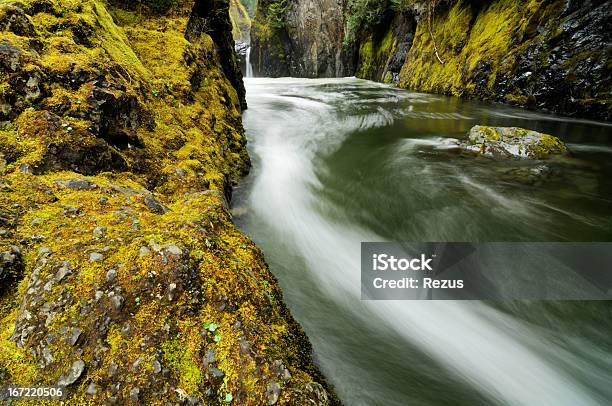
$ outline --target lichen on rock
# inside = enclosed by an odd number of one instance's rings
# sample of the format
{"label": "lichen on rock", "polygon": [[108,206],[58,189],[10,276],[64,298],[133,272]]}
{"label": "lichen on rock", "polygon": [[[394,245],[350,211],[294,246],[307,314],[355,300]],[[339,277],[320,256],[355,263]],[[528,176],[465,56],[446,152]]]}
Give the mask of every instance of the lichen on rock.
{"label": "lichen on rock", "polygon": [[[27,0],[0,3],[0,99],[0,284],[0,378],[5,382],[27,385],[66,385],[69,404],[140,403],[266,404],[270,398],[270,386],[277,404],[336,404],[336,399],[313,363],[308,340],[283,303],[278,284],[266,266],[261,251],[233,225],[227,206],[232,186],[248,171],[249,163],[241,120],[243,97],[233,84],[239,77],[229,78],[233,62],[222,64],[229,42],[222,30],[229,25],[226,0],[208,2],[208,12],[197,1],[195,17],[191,14],[193,2],[177,1],[167,8],[145,1],[135,5],[123,1]],[[216,36],[208,36],[205,25],[192,23],[189,37],[185,37],[190,16],[197,22],[216,11]]]}
{"label": "lichen on rock", "polygon": [[569,154],[568,150],[564,143],[556,137],[530,130],[514,127],[504,127],[474,126],[469,133],[467,142],[463,145],[465,149],[484,155],[500,158],[517,158],[546,159],[555,156],[565,156]]}

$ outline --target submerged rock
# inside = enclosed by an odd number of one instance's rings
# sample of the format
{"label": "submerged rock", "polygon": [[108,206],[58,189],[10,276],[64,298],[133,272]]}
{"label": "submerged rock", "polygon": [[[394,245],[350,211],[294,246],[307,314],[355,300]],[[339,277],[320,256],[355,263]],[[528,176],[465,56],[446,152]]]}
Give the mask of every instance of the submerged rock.
{"label": "submerged rock", "polygon": [[514,127],[501,127],[475,126],[470,130],[468,141],[463,144],[464,149],[483,155],[498,158],[516,158],[545,159],[555,156],[565,156],[569,154],[568,150],[564,143],[556,137],[530,130]]}

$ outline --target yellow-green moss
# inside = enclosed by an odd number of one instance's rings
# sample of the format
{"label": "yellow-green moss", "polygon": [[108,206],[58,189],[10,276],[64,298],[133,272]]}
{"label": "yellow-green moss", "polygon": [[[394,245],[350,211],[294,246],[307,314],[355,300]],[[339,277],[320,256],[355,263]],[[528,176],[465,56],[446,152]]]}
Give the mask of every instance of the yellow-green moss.
{"label": "yellow-green moss", "polygon": [[[478,15],[473,15],[472,7],[464,1],[458,1],[447,11],[434,16],[430,34],[428,20],[423,20],[418,24],[414,39],[413,45],[400,74],[400,86],[424,91],[464,96],[489,97],[498,75],[503,75],[507,70],[512,57],[510,45],[514,38],[522,36],[528,23],[541,8],[542,0],[498,0],[486,6]],[[443,63],[439,62],[434,51],[434,39],[438,50],[438,54]]]}

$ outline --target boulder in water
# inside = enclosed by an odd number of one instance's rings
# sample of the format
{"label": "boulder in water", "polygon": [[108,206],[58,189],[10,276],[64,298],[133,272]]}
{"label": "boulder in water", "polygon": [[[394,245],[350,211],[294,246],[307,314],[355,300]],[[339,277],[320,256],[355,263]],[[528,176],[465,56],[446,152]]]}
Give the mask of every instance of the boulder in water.
{"label": "boulder in water", "polygon": [[554,136],[516,127],[501,127],[475,126],[470,130],[468,139],[464,146],[465,149],[471,151],[484,155],[499,158],[516,158],[545,159],[555,156],[567,156],[569,153],[567,148],[561,140]]}

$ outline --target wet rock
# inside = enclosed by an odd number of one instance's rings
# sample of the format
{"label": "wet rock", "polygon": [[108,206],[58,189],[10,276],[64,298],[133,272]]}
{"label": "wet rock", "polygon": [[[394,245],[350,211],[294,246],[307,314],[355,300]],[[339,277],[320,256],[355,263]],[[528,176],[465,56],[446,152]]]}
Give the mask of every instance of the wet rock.
{"label": "wet rock", "polygon": [[85,368],[85,364],[82,360],[74,361],[69,370],[65,374],[61,376],[58,382],[58,386],[68,386],[74,384],[82,375]]}
{"label": "wet rock", "polygon": [[144,197],[144,201],[145,205],[153,212],[159,214],[163,214],[169,210],[153,197],[148,195]]}
{"label": "wet rock", "polygon": [[499,158],[518,158],[545,159],[554,156],[563,156],[568,155],[567,147],[557,138],[553,136],[525,129],[513,127],[500,127],[474,126],[470,131],[468,141],[462,146],[467,150],[479,154]]}

